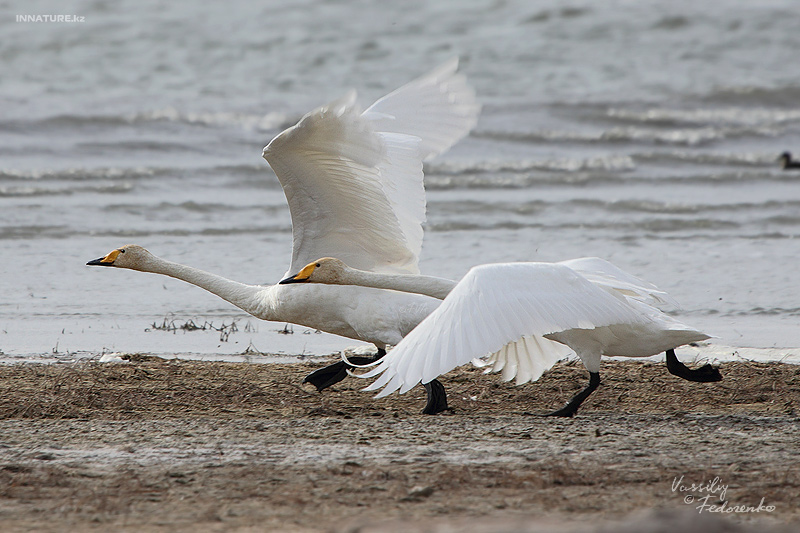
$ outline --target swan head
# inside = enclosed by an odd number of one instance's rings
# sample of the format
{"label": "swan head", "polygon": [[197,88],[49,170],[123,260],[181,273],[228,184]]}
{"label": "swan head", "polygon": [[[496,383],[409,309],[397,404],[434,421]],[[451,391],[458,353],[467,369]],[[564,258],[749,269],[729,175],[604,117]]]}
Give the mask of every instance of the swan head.
{"label": "swan head", "polygon": [[129,244],[113,250],[103,257],[85,263],[90,266],[107,266],[137,270],[146,270],[146,266],[154,256],[149,251],[142,247],[134,244]]}
{"label": "swan head", "polygon": [[310,263],[304,267],[296,274],[286,278],[279,282],[279,284],[308,283],[341,284],[342,278],[350,268],[345,263],[336,258],[326,257]]}
{"label": "swan head", "polygon": [[782,168],[786,168],[792,160],[792,157],[790,152],[786,151],[779,156],[778,161],[781,165]]}

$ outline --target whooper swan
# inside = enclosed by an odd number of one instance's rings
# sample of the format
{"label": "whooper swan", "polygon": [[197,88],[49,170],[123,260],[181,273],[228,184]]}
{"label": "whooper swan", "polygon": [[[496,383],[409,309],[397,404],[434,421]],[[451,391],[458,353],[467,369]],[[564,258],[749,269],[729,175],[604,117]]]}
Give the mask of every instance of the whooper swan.
{"label": "whooper swan", "polygon": [[[417,274],[425,216],[425,198],[422,162],[447,150],[475,126],[480,107],[464,76],[457,73],[458,61],[454,59],[378,100],[363,113],[355,102],[355,92],[305,115],[297,124],[276,136],[264,149],[263,155],[275,172],[286,195],[292,219],[293,248],[289,274],[319,256],[336,254],[361,269],[383,273]],[[437,300],[424,296],[358,287],[294,286],[262,286],[239,283],[194,268],[163,260],[137,245],[126,245],[86,264],[116,267],[168,275],[201,287],[263,320],[290,322],[374,344],[383,356],[387,344],[396,344],[440,304]],[[347,376],[345,366],[338,363],[308,378],[319,390]]]}
{"label": "whooper swan", "polygon": [[[456,367],[478,358],[492,371],[500,371],[505,380],[516,379],[517,385],[536,380],[559,359],[574,350],[590,373],[590,384],[551,416],[574,416],[581,403],[600,385],[600,356],[648,357],[666,350],[668,371],[682,378],[700,382],[718,381],[722,378],[718,370],[708,365],[691,370],[677,360],[673,348],[692,342],[706,340],[709,336],[661,312],[655,305],[675,303],[666,293],[601,259],[583,258],[556,263],[520,263],[488,264],[472,268],[460,282],[426,276],[367,272],[351,268],[338,259],[324,258],[311,263],[281,283],[320,283],[380,288],[422,294],[444,299],[443,303],[361,378],[381,376],[365,390],[383,389],[378,398],[396,391],[404,393],[418,383],[426,383]],[[446,398],[443,387],[428,391],[439,396],[428,401],[446,408]]]}

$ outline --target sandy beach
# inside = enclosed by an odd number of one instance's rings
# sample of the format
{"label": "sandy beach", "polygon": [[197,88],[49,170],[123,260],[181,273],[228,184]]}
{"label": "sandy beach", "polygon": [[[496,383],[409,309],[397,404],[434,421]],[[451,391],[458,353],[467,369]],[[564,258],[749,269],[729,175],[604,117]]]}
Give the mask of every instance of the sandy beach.
{"label": "sandy beach", "polygon": [[[435,533],[800,532],[800,269],[800,172],[777,162],[786,150],[800,157],[800,11],[795,0],[762,2],[497,0],[401,2],[177,2],[39,0],[1,4],[0,154],[0,532],[228,532]],[[601,385],[573,419],[542,418],[588,384],[588,374],[580,363],[560,363],[535,383],[517,387],[468,366],[442,376],[452,411],[424,417],[422,388],[377,401],[355,377],[319,394],[301,380],[330,354],[383,338],[340,323],[338,315],[366,318],[380,329],[399,321],[377,319],[375,309],[406,315],[389,301],[298,298],[266,322],[246,313],[270,308],[274,298],[258,298],[240,308],[242,285],[225,284],[216,275],[248,286],[278,283],[308,250],[374,255],[364,266],[461,280],[475,265],[599,257],[665,291],[680,304],[665,310],[672,318],[715,337],[709,344],[679,347],[678,356],[718,363],[725,379],[717,383],[689,383],[669,374],[662,361],[604,361]],[[482,109],[472,130],[443,154],[451,121],[421,93],[396,107],[379,98],[455,59]],[[329,102],[343,122],[276,163],[264,146]],[[174,266],[155,274],[86,264],[132,242],[161,258],[215,275],[177,278],[160,274],[190,272]],[[98,363],[100,355],[135,352],[126,362]],[[339,113],[351,100],[369,114]]]}
{"label": "sandy beach", "polygon": [[393,531],[655,531],[698,528],[704,531],[791,531],[800,523],[796,496],[800,490],[797,449],[799,439],[800,366],[738,362],[721,364],[724,381],[714,384],[691,384],[668,374],[662,363],[606,362],[602,370],[603,383],[574,419],[555,419],[533,416],[557,407],[583,386],[587,375],[579,364],[560,363],[537,383],[516,387],[468,367],[444,375],[452,412],[432,417],[421,415],[423,390],[378,400],[359,390],[365,383],[352,378],[321,394],[300,385],[303,375],[321,364],[245,364],[181,361],[135,356],[126,364],[0,365],[0,513],[4,531]]}

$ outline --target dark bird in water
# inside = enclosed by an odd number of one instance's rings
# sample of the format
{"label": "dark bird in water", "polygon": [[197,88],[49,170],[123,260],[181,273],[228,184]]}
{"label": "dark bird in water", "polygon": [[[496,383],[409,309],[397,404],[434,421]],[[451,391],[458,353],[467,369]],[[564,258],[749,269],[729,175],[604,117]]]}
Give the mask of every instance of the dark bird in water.
{"label": "dark bird in water", "polygon": [[779,163],[781,164],[781,168],[785,170],[790,169],[800,169],[800,162],[792,160],[792,156],[790,152],[787,151],[782,153],[778,159]]}

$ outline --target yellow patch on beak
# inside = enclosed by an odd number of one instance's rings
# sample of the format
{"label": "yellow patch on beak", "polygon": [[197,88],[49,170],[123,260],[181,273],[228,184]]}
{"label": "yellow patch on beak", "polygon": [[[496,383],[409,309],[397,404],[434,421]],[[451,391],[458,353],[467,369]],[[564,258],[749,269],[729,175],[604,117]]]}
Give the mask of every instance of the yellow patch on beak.
{"label": "yellow patch on beak", "polygon": [[288,277],[280,281],[279,284],[288,284],[301,283],[307,281],[310,277],[314,271],[316,267],[316,263],[310,263],[301,269],[296,275]]}
{"label": "yellow patch on beak", "polygon": [[314,271],[316,267],[316,263],[309,263],[292,278],[296,281],[305,281],[311,276]]}
{"label": "yellow patch on beak", "polygon": [[113,264],[119,255],[121,251],[119,249],[115,249],[104,257],[105,258],[101,259],[100,263],[105,264]]}

